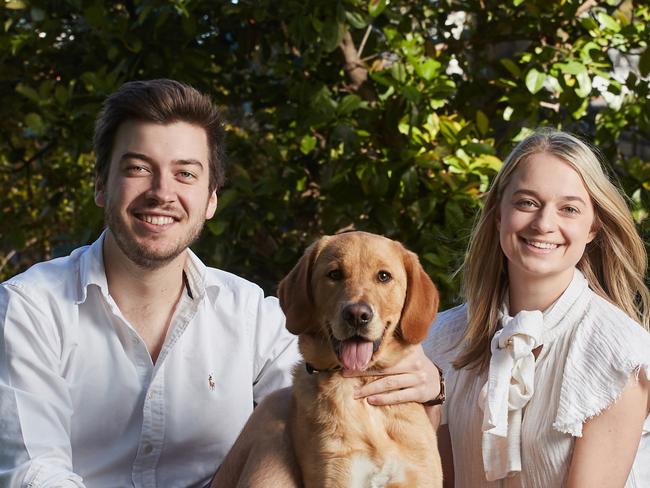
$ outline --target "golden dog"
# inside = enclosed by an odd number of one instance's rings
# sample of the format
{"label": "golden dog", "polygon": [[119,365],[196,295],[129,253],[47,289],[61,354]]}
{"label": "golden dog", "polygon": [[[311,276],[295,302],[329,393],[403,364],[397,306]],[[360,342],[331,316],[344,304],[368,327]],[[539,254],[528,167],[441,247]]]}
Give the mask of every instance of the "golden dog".
{"label": "golden dog", "polygon": [[422,268],[415,254],[407,250],[399,243],[377,235],[361,232],[350,232],[322,238],[309,247],[294,269],[280,282],[278,294],[289,331],[299,335],[299,346],[305,362],[295,368],[293,389],[294,407],[289,423],[294,449],[306,488],[367,488],[392,487],[426,488],[442,486],[442,469],[434,430],[422,405],[414,402],[378,407],[354,398],[354,390],[379,376],[343,377],[340,369],[363,371],[373,368],[385,368],[395,364],[408,346],[423,341],[436,313],[438,304],[437,290]]}

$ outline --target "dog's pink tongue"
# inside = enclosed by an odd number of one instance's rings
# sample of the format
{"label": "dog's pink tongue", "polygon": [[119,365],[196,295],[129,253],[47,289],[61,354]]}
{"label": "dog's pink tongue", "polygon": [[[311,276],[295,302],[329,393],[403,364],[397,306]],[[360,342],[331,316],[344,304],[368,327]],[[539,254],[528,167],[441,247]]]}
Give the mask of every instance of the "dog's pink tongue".
{"label": "dog's pink tongue", "polygon": [[351,370],[361,371],[365,370],[372,357],[373,348],[373,344],[371,341],[367,341],[356,339],[349,339],[341,342],[341,361],[342,359],[344,369]]}

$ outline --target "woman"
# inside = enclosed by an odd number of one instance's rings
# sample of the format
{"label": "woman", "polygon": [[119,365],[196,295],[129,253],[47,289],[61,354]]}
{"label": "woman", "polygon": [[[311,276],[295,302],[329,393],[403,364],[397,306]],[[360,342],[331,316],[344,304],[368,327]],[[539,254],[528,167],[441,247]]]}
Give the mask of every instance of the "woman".
{"label": "woman", "polygon": [[[464,295],[468,303],[440,314],[424,347],[430,358],[445,371],[447,398],[444,407],[440,446],[452,444],[454,472],[445,473],[459,487],[549,487],[570,486],[650,487],[650,336],[648,330],[650,299],[644,280],[647,264],[645,249],[622,196],[608,179],[592,150],[576,137],[559,131],[540,130],[518,144],[496,176],[473,234],[464,266]],[[447,462],[452,453],[441,447]]]}

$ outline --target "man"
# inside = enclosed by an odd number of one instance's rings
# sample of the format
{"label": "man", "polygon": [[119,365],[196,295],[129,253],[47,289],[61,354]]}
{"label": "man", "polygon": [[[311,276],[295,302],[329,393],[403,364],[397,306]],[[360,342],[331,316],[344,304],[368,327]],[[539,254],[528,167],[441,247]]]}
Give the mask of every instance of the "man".
{"label": "man", "polygon": [[97,121],[93,146],[97,157],[95,202],[105,209],[106,231],[91,245],[75,250],[70,256],[38,264],[0,286],[0,486],[113,487],[201,487],[207,485],[254,408],[265,394],[290,383],[289,370],[298,357],[295,339],[284,329],[284,319],[275,298],[265,298],[260,288],[229,273],[206,267],[187,247],[198,237],[206,219],[213,217],[217,206],[217,191],[224,182],[222,121],[209,98],[190,87],[169,79],[127,83],[107,99]]}

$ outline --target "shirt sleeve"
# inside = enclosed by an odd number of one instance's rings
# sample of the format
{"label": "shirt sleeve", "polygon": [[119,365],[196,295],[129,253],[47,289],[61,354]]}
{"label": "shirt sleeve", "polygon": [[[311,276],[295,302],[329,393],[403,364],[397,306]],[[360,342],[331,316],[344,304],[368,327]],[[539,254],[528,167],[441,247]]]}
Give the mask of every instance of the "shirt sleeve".
{"label": "shirt sleeve", "polygon": [[[644,374],[650,378],[650,334],[619,309],[599,297],[593,296],[586,316],[576,329],[569,348],[563,374],[558,409],[553,426],[558,431],[578,437],[582,436],[583,423],[612,406],[620,396],[631,375]],[[649,422],[646,418],[644,433],[648,433]]]}
{"label": "shirt sleeve", "polygon": [[458,371],[452,366],[458,352],[458,347],[467,323],[466,305],[462,305],[439,313],[422,345],[425,353],[433,363],[442,369],[446,388],[446,400],[442,406],[442,413],[441,424],[447,424],[447,410],[452,398]]}
{"label": "shirt sleeve", "polygon": [[296,362],[301,359],[297,344],[297,337],[290,333],[285,326],[285,319],[276,297],[268,297],[264,298],[260,289],[260,294],[256,312],[254,336],[255,345],[254,370],[255,378],[253,388],[254,400],[257,405],[266,395],[277,389],[290,386],[292,381],[292,369]]}
{"label": "shirt sleeve", "polygon": [[0,288],[0,485],[10,487],[83,487],[82,477],[72,472],[70,437],[71,401],[65,379],[61,376],[61,341],[51,315],[44,313],[24,288],[18,285],[2,284]]}

